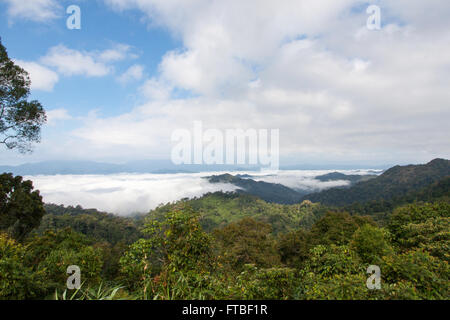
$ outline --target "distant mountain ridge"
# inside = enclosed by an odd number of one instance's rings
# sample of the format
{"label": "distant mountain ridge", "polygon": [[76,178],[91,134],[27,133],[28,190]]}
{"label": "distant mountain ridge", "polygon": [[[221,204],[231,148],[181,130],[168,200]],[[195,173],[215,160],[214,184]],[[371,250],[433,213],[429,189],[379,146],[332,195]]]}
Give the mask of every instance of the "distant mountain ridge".
{"label": "distant mountain ridge", "polygon": [[371,175],[348,175],[338,172],[331,172],[333,173],[323,174],[325,175],[316,176],[315,179],[316,179],[323,182],[331,181],[344,180],[350,181],[352,184],[355,183],[362,181],[366,181],[374,178],[378,175],[373,174]]}
{"label": "distant mountain ridge", "polygon": [[214,175],[205,178],[211,183],[229,183],[243,189],[236,192],[241,192],[256,196],[270,203],[289,204],[294,204],[299,202],[302,197],[306,194],[292,189],[281,184],[271,183],[260,181],[255,181],[251,179],[244,179],[237,175],[235,176],[228,174],[224,174],[220,175]]}
{"label": "distant mountain ridge", "polygon": [[182,173],[192,173],[204,171],[246,170],[249,171],[258,170],[260,169],[252,166],[210,165],[211,166],[202,165],[175,165],[169,160],[142,160],[138,161],[134,161],[123,164],[118,164],[90,161],[48,161],[33,163],[28,163],[16,166],[0,166],[0,173],[7,172],[16,175],[46,175],[69,174],[107,174],[130,173],[152,173],[159,174]]}
{"label": "distant mountain ridge", "polygon": [[418,165],[396,166],[389,169],[379,176],[367,181],[361,181],[346,189],[338,188],[329,189],[318,193],[314,193],[304,196],[302,200],[309,200],[313,202],[319,202],[326,205],[343,206],[377,200],[389,200],[395,197],[400,197],[411,192],[417,191],[441,180],[450,175],[450,161],[445,159],[435,159],[424,165]]}

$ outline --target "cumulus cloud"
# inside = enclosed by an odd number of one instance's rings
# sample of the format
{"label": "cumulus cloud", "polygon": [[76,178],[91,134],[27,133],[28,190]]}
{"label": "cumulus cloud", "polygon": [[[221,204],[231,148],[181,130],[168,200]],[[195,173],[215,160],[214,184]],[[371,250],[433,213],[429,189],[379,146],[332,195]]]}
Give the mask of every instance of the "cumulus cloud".
{"label": "cumulus cloud", "polygon": [[34,0],[30,1],[18,0],[2,0],[8,4],[7,14],[12,19],[20,18],[37,22],[45,22],[59,17],[58,11],[61,7],[56,0]]}
{"label": "cumulus cloud", "polygon": [[[46,55],[40,59],[41,63],[54,68],[61,74],[65,76],[83,75],[89,77],[102,77],[110,74],[114,72],[114,68],[112,64],[127,59],[133,59],[137,57],[131,50],[130,45],[120,44],[113,45],[113,48],[107,49],[103,51],[81,51],[69,48],[62,44],[60,44],[49,49]],[[129,72],[128,77],[137,77],[139,72],[139,67],[134,65]]]}
{"label": "cumulus cloud", "polygon": [[57,109],[49,110],[46,112],[47,116],[47,124],[51,125],[55,125],[58,121],[72,119],[71,115],[69,113],[66,109],[60,108],[62,109]]}
{"label": "cumulus cloud", "polygon": [[59,81],[59,77],[57,73],[35,62],[28,62],[20,60],[16,60],[15,62],[29,73],[30,78],[31,82],[31,89],[33,90],[52,91],[55,85]]}
{"label": "cumulus cloud", "polygon": [[[148,138],[137,139],[150,155],[150,144],[159,150],[166,149],[172,131],[179,128],[189,128],[193,120],[201,120],[207,127],[220,129],[233,128],[280,128],[280,148],[284,155],[302,157],[306,155],[320,159],[367,159],[383,161],[412,159],[424,162],[436,156],[450,157],[448,142],[450,134],[447,127],[450,78],[447,71],[450,65],[450,30],[447,22],[450,5],[444,1],[379,1],[383,23],[381,31],[371,31],[366,28],[365,2],[356,0],[310,2],[312,1],[218,1],[104,0],[115,10],[139,9],[151,24],[164,26],[182,40],[183,47],[165,54],[159,66],[160,74],[148,83],[150,101],[119,117],[94,120],[75,133],[94,143],[116,144],[106,139],[108,132],[127,132],[118,140],[125,146],[129,142],[135,149],[139,144],[134,139],[143,135]],[[169,99],[171,90],[183,90],[192,94],[185,98]]]}
{"label": "cumulus cloud", "polygon": [[90,77],[99,77],[107,75],[111,72],[111,68],[102,62],[99,62],[92,54],[70,49],[63,45],[59,45],[50,49],[46,56],[41,59],[44,64],[56,68],[58,72],[66,76],[83,75]]}
{"label": "cumulus cloud", "polygon": [[138,81],[142,79],[144,75],[144,67],[141,65],[136,64],[128,68],[123,74],[118,77],[118,81],[123,84],[126,84],[133,81]]}
{"label": "cumulus cloud", "polygon": [[99,53],[97,53],[97,56],[100,61],[107,62],[114,62],[121,61],[127,59],[134,59],[138,57],[138,55],[134,53],[132,53],[132,49],[131,46],[124,44],[116,44],[113,48],[105,50]]}

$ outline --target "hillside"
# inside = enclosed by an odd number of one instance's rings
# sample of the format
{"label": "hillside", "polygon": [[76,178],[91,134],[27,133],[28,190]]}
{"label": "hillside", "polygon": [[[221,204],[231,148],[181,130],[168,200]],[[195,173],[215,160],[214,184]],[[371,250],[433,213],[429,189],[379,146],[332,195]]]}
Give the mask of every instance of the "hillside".
{"label": "hillside", "polygon": [[256,196],[259,198],[271,203],[288,204],[294,204],[300,202],[301,197],[306,194],[299,192],[280,184],[271,183],[260,181],[255,181],[251,179],[243,179],[247,175],[238,176],[234,176],[230,174],[224,174],[222,175],[214,175],[207,178],[210,183],[229,183],[243,189],[241,189],[236,192],[244,193]]}
{"label": "hillside", "polygon": [[344,180],[350,181],[352,184],[363,181],[367,181],[371,179],[376,178],[376,175],[347,175],[342,173],[336,172],[331,172],[333,173],[323,174],[325,175],[316,176],[315,179],[316,179],[323,182],[331,181]]}
{"label": "hillside", "polygon": [[44,208],[47,212],[42,219],[40,226],[34,232],[38,234],[43,234],[46,230],[51,230],[55,231],[69,227],[75,231],[85,235],[89,238],[99,241],[105,241],[114,244],[121,242],[129,244],[137,240],[141,235],[136,223],[133,219],[121,217],[99,211],[95,209],[84,209],[80,206],[72,207],[73,206],[66,207],[61,205],[49,204],[45,204]]}
{"label": "hillside", "polygon": [[216,228],[225,226],[230,223],[246,218],[250,217],[260,221],[268,223],[272,226],[274,233],[283,232],[301,227],[309,227],[322,216],[326,213],[327,208],[318,204],[312,204],[307,202],[293,205],[286,205],[269,203],[254,196],[245,194],[216,192],[214,193],[209,193],[199,198],[187,199],[161,206],[151,211],[148,216],[152,218],[160,219],[168,212],[177,207],[184,205],[188,205],[201,216],[201,225],[205,230],[210,231]]}
{"label": "hillside", "polygon": [[303,197],[303,200],[309,200],[313,202],[319,202],[326,205],[343,206],[377,200],[389,200],[397,197],[401,197],[411,192],[417,191],[441,180],[450,175],[450,161],[443,159],[435,159],[427,164],[421,165],[396,166],[391,168],[379,176],[370,180],[359,182],[347,189],[337,188],[330,189],[317,193],[310,194]]}

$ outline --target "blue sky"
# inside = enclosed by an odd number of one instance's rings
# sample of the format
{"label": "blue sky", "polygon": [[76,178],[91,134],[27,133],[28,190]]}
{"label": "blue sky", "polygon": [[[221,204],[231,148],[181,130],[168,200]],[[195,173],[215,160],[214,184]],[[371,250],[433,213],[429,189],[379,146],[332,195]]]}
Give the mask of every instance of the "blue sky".
{"label": "blue sky", "polygon": [[[142,159],[170,159],[171,135],[175,129],[191,129],[194,121],[202,121],[206,128],[224,130],[230,128],[280,129],[280,154],[285,163],[340,163],[381,164],[426,162],[435,157],[450,157],[448,121],[449,114],[450,54],[449,2],[440,0],[405,0],[393,1],[326,0],[320,5],[300,0],[273,1],[141,0],[32,0],[0,0],[0,36],[12,59],[29,71],[32,79],[32,97],[46,106],[50,122],[43,128],[41,144],[36,145],[34,153],[26,155],[4,150],[0,156],[0,164],[14,164],[46,160],[88,160],[118,162]],[[382,28],[377,31],[368,31],[366,8],[374,3],[381,8]],[[81,30],[68,30],[66,8],[73,3],[81,8]]]}
{"label": "blue sky", "polygon": [[[48,49],[61,44],[71,49],[81,51],[90,50],[101,51],[113,49],[115,45],[125,44],[130,46],[130,51],[134,56],[113,64],[114,70],[105,77],[86,77],[82,75],[66,77],[62,76],[51,92],[34,89],[32,97],[39,100],[50,109],[59,108],[65,108],[75,116],[81,116],[93,109],[98,109],[104,116],[113,116],[125,111],[125,109],[139,102],[139,98],[135,93],[140,81],[131,81],[125,85],[118,82],[117,78],[133,65],[143,65],[146,76],[151,77],[157,73],[158,65],[163,54],[180,46],[178,41],[162,28],[148,28],[139,21],[139,14],[135,12],[125,12],[120,15],[97,1],[84,1],[79,4],[82,10],[82,30],[69,30],[66,26],[66,20],[70,15],[65,12],[66,5],[59,9],[60,18],[43,23],[21,19],[12,19],[8,17],[6,3],[1,3],[1,18],[0,27],[3,44],[7,47],[10,56],[15,59],[26,61],[36,61],[47,54]],[[70,5],[75,1],[60,1],[60,3]]]}

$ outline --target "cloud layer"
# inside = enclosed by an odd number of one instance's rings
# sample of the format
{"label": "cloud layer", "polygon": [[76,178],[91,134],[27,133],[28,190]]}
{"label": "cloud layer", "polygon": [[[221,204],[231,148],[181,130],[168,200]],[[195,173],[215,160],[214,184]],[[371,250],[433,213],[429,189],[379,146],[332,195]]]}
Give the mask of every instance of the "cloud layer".
{"label": "cloud layer", "polygon": [[[208,173],[182,174],[125,174],[103,175],[65,175],[43,176],[28,176],[24,178],[32,180],[35,188],[40,190],[45,202],[68,205],[81,205],[85,208],[95,208],[109,212],[124,215],[138,212],[145,213],[159,205],[179,200],[183,198],[190,198],[210,192],[221,191],[235,191],[236,187],[229,184],[212,184],[202,177],[220,174],[225,172],[210,172]],[[315,176],[332,172],[331,170],[309,171],[298,170],[294,171],[279,171],[276,175],[251,172],[235,172],[231,174],[251,174],[254,180],[283,184],[289,187],[301,190],[315,191],[338,186],[347,186],[349,181],[340,181],[324,182],[314,179]],[[340,172],[347,174],[367,174],[366,170],[349,170]]]}

